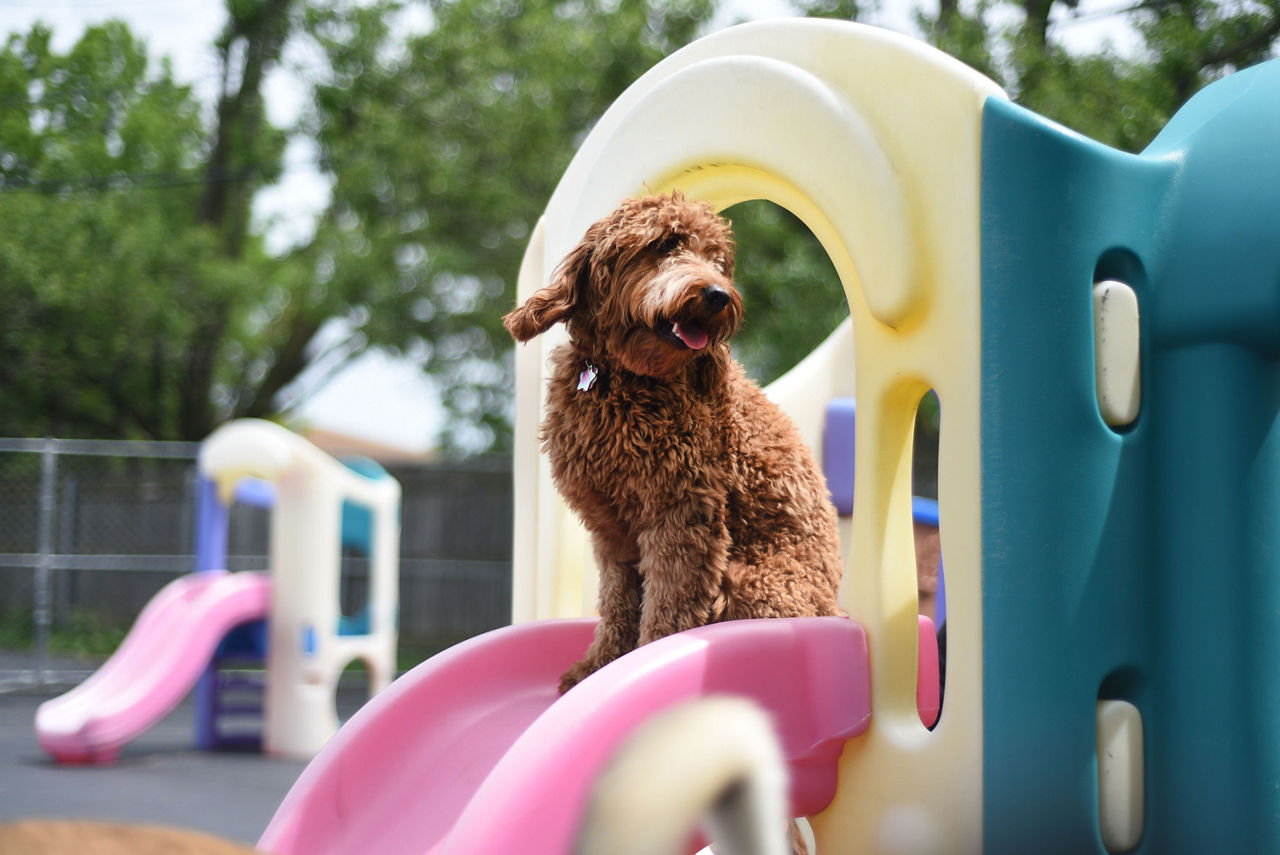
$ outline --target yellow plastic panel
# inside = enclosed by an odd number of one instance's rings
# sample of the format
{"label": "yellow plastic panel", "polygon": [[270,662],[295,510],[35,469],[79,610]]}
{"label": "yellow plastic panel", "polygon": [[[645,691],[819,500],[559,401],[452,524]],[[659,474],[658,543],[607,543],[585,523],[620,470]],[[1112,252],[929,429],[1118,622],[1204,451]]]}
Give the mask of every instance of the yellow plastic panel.
{"label": "yellow plastic panel", "polygon": [[[518,349],[515,361],[516,398],[513,443],[514,490],[513,495],[513,577],[512,582],[513,622],[526,622],[546,615],[548,609],[538,607],[539,583],[536,569],[545,562],[536,553],[553,539],[540,536],[539,508],[551,516],[564,512],[557,505],[558,500],[554,495],[544,503],[540,501],[540,488],[550,485],[549,472],[545,477],[541,471],[538,436],[542,379],[542,367],[537,359],[529,358],[536,352],[535,348]],[[535,227],[523,258],[518,280],[522,293],[527,286],[535,289],[544,276],[544,221],[540,219]]]}
{"label": "yellow plastic panel", "polygon": [[[722,209],[746,199],[765,198],[797,214],[822,242],[843,282],[852,313],[853,354],[835,338],[779,385],[776,398],[796,417],[810,442],[832,391],[858,397],[857,484],[842,604],[869,632],[874,716],[867,734],[845,747],[837,798],[813,823],[820,853],[981,851],[982,766],[979,425],[979,170],[981,105],[1001,91],[987,79],[922,43],[869,27],[841,22],[792,19],[732,27],[694,43],[659,64],[624,93],[590,133],[553,196],[521,273],[520,300],[545,284],[553,268],[589,225],[627,196],[677,187]],[[537,503],[517,512],[515,617],[551,617],[593,600],[594,579],[585,540],[551,487],[546,465],[537,457],[536,422],[526,396],[541,396],[545,357],[557,340],[548,336],[518,352],[517,503]],[[910,515],[911,434],[917,402],[932,387],[941,398],[940,507],[947,545],[949,640],[946,708],[935,731],[925,731],[916,714],[916,578]]]}
{"label": "yellow plastic panel", "polygon": [[[767,395],[793,419],[804,442],[817,454],[821,453],[827,405],[832,399],[854,397],[854,380],[855,353],[852,320],[845,320],[819,345],[790,370],[766,388]],[[842,515],[837,521],[844,567],[849,565],[852,547],[852,520]]]}

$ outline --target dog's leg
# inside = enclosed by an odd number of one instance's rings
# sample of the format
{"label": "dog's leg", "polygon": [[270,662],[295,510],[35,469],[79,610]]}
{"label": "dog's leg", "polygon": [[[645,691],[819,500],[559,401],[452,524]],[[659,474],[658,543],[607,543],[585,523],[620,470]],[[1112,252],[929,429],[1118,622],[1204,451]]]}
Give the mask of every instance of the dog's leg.
{"label": "dog's leg", "polygon": [[788,554],[775,554],[755,565],[733,562],[729,567],[724,588],[727,599],[726,619],[766,618],[835,615],[841,613],[838,601],[839,563],[816,550],[808,552],[800,550],[800,559]]}
{"label": "dog's leg", "polygon": [[583,658],[561,677],[559,691],[563,693],[598,669],[638,646],[641,605],[641,584],[635,560],[613,544],[596,537],[595,553],[599,582],[599,599],[600,621],[596,628],[594,639]]}
{"label": "dog's leg", "polygon": [[639,643],[643,644],[671,634],[724,619],[726,606],[724,583],[730,541],[727,529],[719,518],[709,523],[700,507],[691,503],[686,506],[675,506],[639,537],[642,556],[639,566],[644,588],[644,594],[640,618]]}

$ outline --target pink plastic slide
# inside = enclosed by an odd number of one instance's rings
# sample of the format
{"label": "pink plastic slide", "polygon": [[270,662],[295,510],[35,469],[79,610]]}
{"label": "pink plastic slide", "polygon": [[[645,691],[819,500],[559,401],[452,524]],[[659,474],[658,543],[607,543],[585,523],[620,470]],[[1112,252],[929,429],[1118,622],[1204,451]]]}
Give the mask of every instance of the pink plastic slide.
{"label": "pink plastic slide", "polygon": [[918,638],[917,707],[921,721],[927,728],[933,728],[940,718],[942,698],[941,693],[941,663],[937,632],[932,618],[920,614],[918,618]]}
{"label": "pink plastic slide", "polygon": [[74,690],[40,705],[35,724],[39,744],[60,763],[109,763],[115,760],[122,746],[159,721],[180,702],[202,673],[223,636],[240,623],[268,616],[271,590],[270,578],[264,574],[209,571],[181,577],[164,587],[143,609],[121,646],[101,668]]}
{"label": "pink plastic slide", "polygon": [[451,648],[406,674],[354,715],[303,773],[281,805],[257,846],[278,855],[368,852],[390,855],[413,853],[560,855],[571,850],[592,784],[630,733],[655,713],[685,699],[723,692],[752,698],[771,713],[791,769],[791,804],[797,816],[819,812],[834,797],[837,761],[846,740],[866,729],[871,712],[866,638],[860,626],[848,619],[831,617],[727,622],[695,629],[651,643],[609,665],[558,699],[555,688],[559,675],[582,655],[592,638],[594,620],[545,621],[500,629]]}

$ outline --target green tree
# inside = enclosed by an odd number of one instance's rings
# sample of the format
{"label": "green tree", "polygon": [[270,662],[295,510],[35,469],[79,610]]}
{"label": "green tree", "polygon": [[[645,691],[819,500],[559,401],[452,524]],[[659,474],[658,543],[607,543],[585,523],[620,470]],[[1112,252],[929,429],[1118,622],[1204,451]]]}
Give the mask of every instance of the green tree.
{"label": "green tree", "polygon": [[[265,415],[269,372],[261,371],[264,296],[289,279],[289,265],[266,258],[247,226],[251,194],[278,174],[284,135],[265,126],[260,98],[247,90],[260,85],[260,71],[280,49],[255,28],[266,25],[231,15],[221,49],[225,87],[216,124],[209,131],[189,87],[176,85],[167,61],[153,72],[144,46],[119,22],[89,29],[65,56],[52,51],[50,30],[38,25],[27,35],[9,35],[0,55],[0,218],[6,225],[0,234],[0,357],[5,365],[1,383],[0,434],[200,439],[229,414]],[[229,50],[234,42],[245,42],[246,51]]]}
{"label": "green tree", "polygon": [[849,314],[847,301],[832,263],[816,237],[793,214],[769,202],[755,201],[735,205],[724,213],[731,220],[738,249],[735,276],[744,300],[744,325],[732,344],[735,356],[758,382],[769,383],[796,364],[835,329]]}
{"label": "green tree", "polygon": [[[397,299],[371,309],[364,325],[372,338],[396,348],[425,351],[425,370],[440,381],[448,417],[445,444],[473,449],[509,443],[511,403],[510,340],[499,319],[513,305],[515,279],[527,240],[563,170],[595,120],[636,77],[668,53],[692,39],[713,8],[710,0],[627,3],[585,0],[555,4],[498,0],[431,0],[434,28],[394,55],[386,49],[387,33],[377,30],[375,12],[338,7],[313,8],[308,28],[329,57],[334,80],[317,88],[311,128],[335,177],[334,200],[315,244],[336,284],[349,280],[393,282]],[[399,338],[383,326],[410,317]]]}
{"label": "green tree", "polygon": [[[65,56],[52,51],[46,28],[8,37],[0,54],[0,256],[0,433],[200,439],[226,417],[276,415],[296,402],[302,370],[318,361],[337,367],[372,346],[417,355],[440,383],[449,417],[444,444],[457,448],[503,447],[510,437],[510,344],[498,321],[512,302],[517,266],[534,223],[576,147],[615,97],[658,59],[699,35],[715,10],[715,0],[569,0],[556,4],[501,0],[428,0],[432,30],[407,40],[394,29],[399,2],[227,0],[228,20],[214,47],[222,69],[218,103],[207,110],[119,23],[90,29]],[[1280,1],[1144,0],[1122,13],[1139,31],[1143,50],[1126,57],[1106,47],[1087,54],[1069,53],[1057,37],[1059,15],[1074,8],[1065,0],[980,0],[974,8],[947,0],[917,18],[927,39],[997,79],[1021,104],[1126,151],[1140,149],[1193,92],[1218,76],[1272,54],[1280,27]],[[762,202],[732,208],[749,314],[738,352],[759,380],[770,380],[810,349],[848,311],[825,255],[794,217]],[[316,138],[334,193],[312,240],[280,257],[269,257],[248,216],[253,195],[278,177],[288,131]],[[299,128],[274,129],[266,119],[261,84],[291,40],[309,40],[321,55],[312,105]],[[849,0],[818,0],[810,12],[856,18],[861,8]]]}
{"label": "green tree", "polygon": [[[1228,2],[1221,0],[1140,0],[1132,6],[1104,13],[1132,27],[1138,36],[1138,50],[1123,55],[1108,43],[1088,52],[1071,52],[1062,42],[1061,29],[1070,26],[1078,0],[981,0],[972,11],[962,10],[956,0],[943,0],[935,14],[918,11],[916,19],[926,38],[941,49],[974,66],[1002,85],[1016,102],[1101,142],[1132,152],[1141,150],[1193,94],[1215,79],[1274,55],[1280,32],[1280,1]],[[1012,20],[1000,27],[994,20]]]}
{"label": "green tree", "polygon": [[[509,440],[510,344],[498,321],[510,304],[523,246],[560,173],[595,120],[628,84],[664,55],[693,38],[712,10],[712,0],[664,0],[623,4],[594,0],[553,4],[487,0],[427,3],[434,24],[429,34],[407,41],[390,31],[400,4],[227,0],[228,22],[215,47],[221,66],[221,93],[210,122],[165,64],[151,70],[145,50],[120,23],[92,29],[63,57],[50,50],[48,30],[10,36],[0,56],[0,215],[15,226],[0,236],[0,351],[6,361],[0,433],[200,439],[226,417],[274,415],[295,401],[299,373],[319,359],[325,323],[342,319],[326,363],[336,367],[371,346],[425,355],[425,368],[440,380],[450,418],[445,443],[475,449]],[[320,218],[314,239],[279,258],[269,257],[249,218],[252,195],[279,175],[286,134],[265,119],[261,84],[290,39],[309,39],[324,54],[311,108],[300,129],[320,142],[322,167],[333,179],[333,202]]]}
{"label": "green tree", "polygon": [[6,225],[0,234],[0,357],[4,363],[0,433],[94,433],[124,436],[176,433],[182,381],[154,383],[176,369],[170,343],[191,335],[189,305],[204,306],[209,291],[194,286],[209,274],[221,280],[223,271],[215,271],[209,237],[198,230],[173,226],[188,221],[200,187],[191,180],[194,157],[206,138],[190,91],[175,84],[167,66],[149,80],[145,52],[122,25],[91,29],[65,57],[51,52],[49,30],[37,26],[27,37],[10,36],[0,57],[0,182],[0,217]]}

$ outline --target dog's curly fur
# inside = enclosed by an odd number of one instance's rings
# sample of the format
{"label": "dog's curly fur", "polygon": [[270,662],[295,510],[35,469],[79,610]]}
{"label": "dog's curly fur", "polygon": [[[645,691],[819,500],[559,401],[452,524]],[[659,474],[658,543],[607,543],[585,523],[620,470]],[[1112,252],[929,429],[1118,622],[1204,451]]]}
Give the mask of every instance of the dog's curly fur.
{"label": "dog's curly fur", "polygon": [[793,425],[731,358],[728,341],[742,321],[742,300],[733,283],[734,245],[729,225],[708,206],[675,194],[628,200],[590,229],[557,269],[552,282],[503,319],[509,332],[523,342],[564,321],[571,341],[553,352],[542,440],[558,488],[591,533],[600,581],[600,623],[586,657],[563,675],[561,692],[636,646],[688,628],[728,619],[836,614],[841,565],[835,513],[822,475]]}

